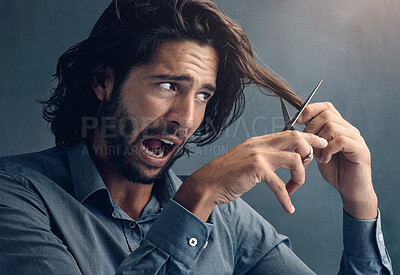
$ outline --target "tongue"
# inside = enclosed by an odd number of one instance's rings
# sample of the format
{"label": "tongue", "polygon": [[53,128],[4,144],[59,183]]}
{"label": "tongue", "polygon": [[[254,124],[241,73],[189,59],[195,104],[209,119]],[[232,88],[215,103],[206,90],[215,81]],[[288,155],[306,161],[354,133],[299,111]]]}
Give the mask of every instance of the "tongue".
{"label": "tongue", "polygon": [[157,153],[159,149],[162,145],[162,141],[158,139],[147,139],[143,141],[143,145],[151,151],[156,154],[158,154]]}

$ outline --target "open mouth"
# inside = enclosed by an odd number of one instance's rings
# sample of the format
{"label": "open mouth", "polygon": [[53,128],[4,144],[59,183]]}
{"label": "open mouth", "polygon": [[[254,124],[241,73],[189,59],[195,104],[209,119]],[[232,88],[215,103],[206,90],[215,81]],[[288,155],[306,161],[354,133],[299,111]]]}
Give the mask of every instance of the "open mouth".
{"label": "open mouth", "polygon": [[150,164],[158,166],[164,164],[172,152],[179,144],[169,139],[161,138],[149,138],[151,139],[146,139],[142,141],[141,145],[141,149],[142,155],[145,159]]}

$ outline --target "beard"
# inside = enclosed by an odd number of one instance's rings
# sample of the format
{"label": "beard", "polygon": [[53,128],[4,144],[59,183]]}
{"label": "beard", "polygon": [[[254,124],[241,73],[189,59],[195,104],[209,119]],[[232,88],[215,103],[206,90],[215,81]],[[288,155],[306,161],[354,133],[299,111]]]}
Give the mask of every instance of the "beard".
{"label": "beard", "polygon": [[[186,152],[185,143],[174,149],[166,163],[159,167],[155,167],[148,164],[139,158],[141,142],[146,136],[167,135],[174,135],[180,139],[185,140],[185,133],[175,127],[166,125],[161,126],[152,126],[151,124],[138,134],[134,141],[131,140],[138,127],[138,118],[129,115],[120,98],[120,91],[112,91],[110,98],[104,101],[99,114],[99,124],[102,136],[106,144],[107,159],[120,171],[120,173],[130,181],[135,183],[152,184],[158,181],[174,163],[174,162]],[[104,124],[104,118],[110,119],[112,128],[109,124]]]}

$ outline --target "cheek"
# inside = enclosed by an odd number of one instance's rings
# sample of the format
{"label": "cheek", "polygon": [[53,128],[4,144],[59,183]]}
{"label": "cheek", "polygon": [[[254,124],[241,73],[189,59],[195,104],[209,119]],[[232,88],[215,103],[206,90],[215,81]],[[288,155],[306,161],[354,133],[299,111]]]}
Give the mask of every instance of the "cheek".
{"label": "cheek", "polygon": [[195,132],[201,124],[205,118],[204,119],[205,113],[205,108],[199,108],[199,110],[197,110],[193,118],[194,119],[193,124],[193,128],[191,130],[191,134]]}
{"label": "cheek", "polygon": [[136,118],[140,129],[142,130],[161,117],[167,112],[165,103],[161,102],[161,100],[154,98],[141,97],[141,99],[133,100],[128,102],[133,102],[127,106],[129,115],[130,114]]}

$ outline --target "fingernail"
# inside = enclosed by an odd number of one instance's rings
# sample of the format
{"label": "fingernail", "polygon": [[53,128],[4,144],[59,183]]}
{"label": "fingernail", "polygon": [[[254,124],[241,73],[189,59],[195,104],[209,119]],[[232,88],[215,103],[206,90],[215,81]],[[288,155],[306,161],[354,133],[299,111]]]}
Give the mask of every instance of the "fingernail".
{"label": "fingernail", "polygon": [[293,214],[295,212],[295,208],[293,204],[292,203],[291,212],[292,210],[291,214]]}
{"label": "fingernail", "polygon": [[297,120],[300,125],[303,117],[303,114],[301,114],[298,118]]}
{"label": "fingernail", "polygon": [[328,142],[325,138],[319,137],[319,139],[320,139],[322,143],[324,143],[325,146],[329,145],[328,144]]}

